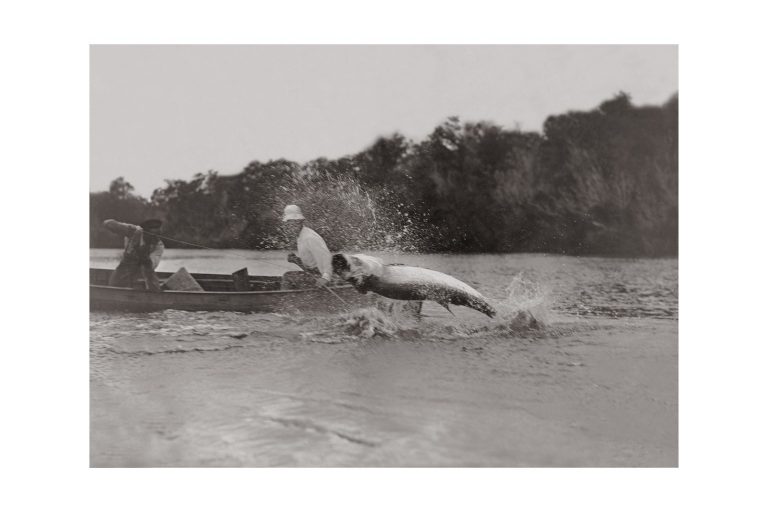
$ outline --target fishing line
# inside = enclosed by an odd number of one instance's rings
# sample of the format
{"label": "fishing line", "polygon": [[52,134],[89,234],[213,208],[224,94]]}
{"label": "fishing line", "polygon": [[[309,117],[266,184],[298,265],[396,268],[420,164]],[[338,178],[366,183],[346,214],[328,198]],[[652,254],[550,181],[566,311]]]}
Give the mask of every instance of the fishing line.
{"label": "fishing line", "polygon": [[[248,258],[255,259],[260,261],[266,264],[274,266],[283,270],[290,270],[294,267],[288,267],[284,265],[280,265],[259,257],[252,254],[239,251],[235,251],[230,249],[228,250],[236,254],[247,255]],[[194,247],[210,250],[218,250],[213,248],[212,248],[201,245],[172,238],[168,236],[152,233],[153,236],[171,241],[188,245]]]}

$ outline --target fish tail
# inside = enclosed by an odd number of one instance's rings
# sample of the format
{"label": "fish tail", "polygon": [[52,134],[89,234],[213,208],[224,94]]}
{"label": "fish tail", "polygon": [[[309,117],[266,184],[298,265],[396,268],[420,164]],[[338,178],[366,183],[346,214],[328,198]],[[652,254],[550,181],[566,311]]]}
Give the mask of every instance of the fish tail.
{"label": "fish tail", "polygon": [[486,301],[477,299],[475,299],[470,302],[470,307],[486,315],[491,318],[494,318],[496,314],[496,310]]}

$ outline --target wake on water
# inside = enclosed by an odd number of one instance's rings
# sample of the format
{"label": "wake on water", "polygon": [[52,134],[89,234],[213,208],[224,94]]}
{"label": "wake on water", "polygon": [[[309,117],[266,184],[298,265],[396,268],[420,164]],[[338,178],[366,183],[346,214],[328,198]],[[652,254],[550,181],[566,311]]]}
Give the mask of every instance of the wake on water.
{"label": "wake on water", "polygon": [[468,308],[454,306],[454,317],[435,304],[425,306],[425,314],[416,313],[407,301],[395,301],[382,298],[377,307],[360,308],[329,316],[280,314],[252,314],[228,312],[192,312],[172,311],[134,315],[97,314],[91,321],[91,351],[97,353],[139,355],[218,351],[244,348],[265,342],[294,341],[329,344],[395,341],[430,343],[451,343],[458,340],[467,340],[501,342],[530,341],[552,337],[557,338],[580,330],[593,328],[589,322],[569,316],[559,318],[552,306],[555,298],[532,273],[519,273],[513,276],[499,299],[489,299],[498,312],[493,320]]}
{"label": "wake on water", "polygon": [[506,290],[506,297],[501,300],[488,299],[498,311],[495,319],[476,316],[445,317],[437,321],[413,311],[405,301],[382,300],[376,307],[361,308],[326,319],[324,325],[317,331],[301,333],[303,340],[327,343],[339,343],[347,341],[394,338],[405,339],[437,338],[442,339],[486,336],[490,335],[506,337],[544,333],[553,318],[550,293],[542,287],[534,277],[522,272],[514,276]]}

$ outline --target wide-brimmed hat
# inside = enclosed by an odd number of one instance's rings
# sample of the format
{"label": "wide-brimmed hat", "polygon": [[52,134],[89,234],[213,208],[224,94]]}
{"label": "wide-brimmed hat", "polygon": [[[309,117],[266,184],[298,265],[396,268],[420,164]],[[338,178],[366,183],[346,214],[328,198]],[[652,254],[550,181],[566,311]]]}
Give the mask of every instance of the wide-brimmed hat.
{"label": "wide-brimmed hat", "polygon": [[302,213],[300,208],[296,205],[289,205],[284,208],[283,222],[291,220],[304,220],[305,218]]}
{"label": "wide-brimmed hat", "polygon": [[158,219],[147,219],[139,224],[143,229],[148,230],[155,230],[160,228],[163,224],[162,220]]}

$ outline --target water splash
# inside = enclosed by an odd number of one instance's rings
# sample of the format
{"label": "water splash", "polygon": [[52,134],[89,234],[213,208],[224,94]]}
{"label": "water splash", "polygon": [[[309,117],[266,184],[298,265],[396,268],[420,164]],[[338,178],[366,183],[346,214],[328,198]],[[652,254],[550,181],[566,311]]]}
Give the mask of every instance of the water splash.
{"label": "water splash", "polygon": [[550,290],[542,284],[542,280],[532,273],[524,271],[515,274],[505,290],[506,296],[503,300],[496,303],[498,315],[498,322],[505,325],[522,325],[526,323],[534,327],[547,325],[553,321],[553,296]]}
{"label": "water splash", "polygon": [[419,337],[419,320],[418,313],[412,308],[408,302],[400,301],[381,300],[376,306],[358,309],[332,317],[326,320],[319,330],[301,333],[302,340],[307,341],[326,343],[338,343],[363,340],[396,338],[410,338]]}
{"label": "water splash", "polygon": [[441,341],[479,336],[510,337],[541,335],[547,331],[552,319],[552,295],[536,276],[526,272],[520,272],[514,276],[505,290],[506,296],[502,301],[493,301],[498,314],[494,320],[461,315],[435,320],[431,317],[423,318],[408,302],[383,299],[375,307],[363,308],[339,315],[327,321],[319,329],[301,333],[301,338],[306,341],[326,343],[338,343],[374,339],[435,338]]}
{"label": "water splash", "polygon": [[485,319],[481,322],[462,322],[443,325],[440,329],[443,335],[464,338],[474,338],[488,336],[505,338],[535,335],[542,335],[547,332],[552,321],[552,294],[533,273],[521,272],[514,275],[512,279],[505,289],[506,297],[501,300],[491,300],[497,311],[496,317],[490,321]]}
{"label": "water splash", "polygon": [[[299,204],[307,220],[307,224],[321,234],[332,251],[353,251],[370,250],[392,252],[413,252],[425,247],[430,240],[440,236],[440,228],[408,211],[412,205],[406,205],[385,187],[368,191],[354,178],[346,176],[334,176],[324,172],[315,172],[292,176],[285,185],[277,189],[272,207],[274,218],[280,218],[285,204]],[[290,245],[292,241],[283,241]]]}
{"label": "water splash", "polygon": [[357,310],[349,314],[338,323],[346,334],[358,337],[370,339],[376,336],[385,337],[391,337],[397,334],[399,330],[399,326],[394,318],[378,308],[368,308]]}

